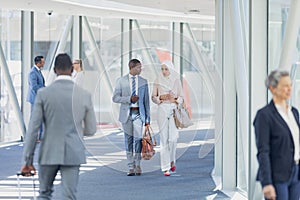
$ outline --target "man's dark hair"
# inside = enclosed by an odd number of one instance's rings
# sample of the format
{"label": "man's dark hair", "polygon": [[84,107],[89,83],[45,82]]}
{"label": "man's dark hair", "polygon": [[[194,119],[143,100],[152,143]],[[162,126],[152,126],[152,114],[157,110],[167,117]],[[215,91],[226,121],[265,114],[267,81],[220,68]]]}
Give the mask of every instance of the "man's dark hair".
{"label": "man's dark hair", "polygon": [[129,69],[133,68],[134,67],[139,64],[141,64],[141,62],[137,59],[132,59],[130,60],[128,66],[129,64]]}
{"label": "man's dark hair", "polygon": [[54,65],[55,69],[64,71],[68,70],[73,67],[72,64],[72,62],[70,56],[66,53],[60,53],[62,54],[58,54],[55,59]]}
{"label": "man's dark hair", "polygon": [[45,57],[41,56],[36,56],[34,59],[34,63],[37,64],[40,62],[41,62],[41,60]]}

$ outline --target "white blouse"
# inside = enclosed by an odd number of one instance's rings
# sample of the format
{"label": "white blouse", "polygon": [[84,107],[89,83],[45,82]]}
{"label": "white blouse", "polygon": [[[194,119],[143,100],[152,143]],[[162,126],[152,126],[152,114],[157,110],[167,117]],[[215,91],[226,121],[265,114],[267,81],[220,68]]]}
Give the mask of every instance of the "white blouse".
{"label": "white blouse", "polygon": [[179,104],[183,103],[184,96],[182,87],[181,83],[179,79],[177,79],[174,81],[170,80],[172,79],[165,78],[164,83],[159,83],[159,79],[156,79],[155,81],[153,90],[152,95],[152,101],[156,104],[166,103],[170,103],[170,101],[168,100],[160,100],[160,96],[162,95],[169,94],[175,95],[174,96],[176,99],[177,97],[176,102]]}

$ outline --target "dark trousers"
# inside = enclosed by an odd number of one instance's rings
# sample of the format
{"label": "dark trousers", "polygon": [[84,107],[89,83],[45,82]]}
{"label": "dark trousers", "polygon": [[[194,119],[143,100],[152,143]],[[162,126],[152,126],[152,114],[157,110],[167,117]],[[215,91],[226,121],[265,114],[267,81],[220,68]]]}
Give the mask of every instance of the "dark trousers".
{"label": "dark trousers", "polygon": [[292,174],[290,178],[287,182],[278,183],[274,183],[274,185],[276,193],[276,200],[299,200],[300,194],[300,182],[298,179],[299,169],[299,165],[297,164],[295,164],[293,168],[293,170]]}

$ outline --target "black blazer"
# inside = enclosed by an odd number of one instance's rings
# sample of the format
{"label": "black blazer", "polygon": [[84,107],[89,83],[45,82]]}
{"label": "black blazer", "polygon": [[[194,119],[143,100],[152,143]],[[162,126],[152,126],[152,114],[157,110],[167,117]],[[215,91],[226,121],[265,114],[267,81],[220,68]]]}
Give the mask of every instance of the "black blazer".
{"label": "black blazer", "polygon": [[[294,163],[294,145],[293,141],[292,134],[288,126],[277,110],[273,101],[273,99],[270,103],[258,111],[255,118],[253,123],[255,130],[257,150],[257,157],[259,165],[259,168],[257,176],[257,180],[259,180],[263,186],[270,184],[281,182],[286,182],[291,175]],[[292,112],[294,116],[299,127],[300,127],[299,120],[299,114],[297,110],[292,106]]]}

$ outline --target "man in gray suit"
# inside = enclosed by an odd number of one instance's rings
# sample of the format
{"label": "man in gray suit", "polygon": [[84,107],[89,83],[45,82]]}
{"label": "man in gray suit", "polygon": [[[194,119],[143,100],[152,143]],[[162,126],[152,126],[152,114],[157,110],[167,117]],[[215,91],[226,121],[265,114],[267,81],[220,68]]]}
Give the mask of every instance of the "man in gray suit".
{"label": "man in gray suit", "polygon": [[127,174],[128,176],[141,175],[142,171],[140,166],[142,145],[141,143],[142,139],[143,126],[150,126],[150,112],[149,97],[148,84],[147,80],[139,76],[141,72],[141,62],[136,59],[132,59],[129,63],[129,67],[130,73],[118,79],[116,85],[112,98],[113,102],[122,104],[120,107],[119,120],[122,124],[124,132],[125,141],[126,153],[128,164],[129,171]]}
{"label": "man in gray suit", "polygon": [[94,135],[96,131],[96,121],[91,96],[89,93],[73,83],[71,76],[73,68],[71,58],[66,54],[60,54],[55,58],[54,71],[58,76],[54,82],[49,86],[39,90],[36,97],[33,110],[25,140],[24,150],[23,154],[25,165],[22,166],[21,173],[26,176],[30,176],[32,170],[35,174],[35,169],[33,165],[33,160],[36,143],[36,139],[39,127],[43,120],[45,127],[44,136],[41,141],[38,161],[39,163],[39,177],[40,187],[38,199],[51,199],[53,190],[53,182],[59,169],[61,173],[63,197],[60,199],[69,200],[75,200],[79,175],[79,168],[81,164],[86,163],[85,148],[82,137]]}

